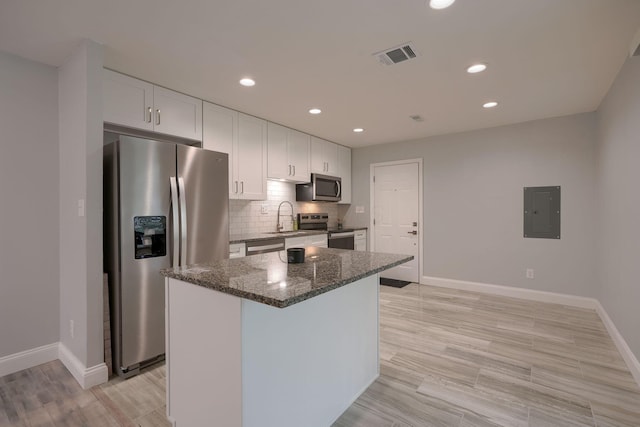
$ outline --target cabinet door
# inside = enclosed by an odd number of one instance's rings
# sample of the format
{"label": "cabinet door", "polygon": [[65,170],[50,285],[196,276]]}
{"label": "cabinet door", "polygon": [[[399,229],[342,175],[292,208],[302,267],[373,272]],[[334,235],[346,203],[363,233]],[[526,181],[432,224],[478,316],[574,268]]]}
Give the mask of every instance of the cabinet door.
{"label": "cabinet door", "polygon": [[329,142],[312,136],[310,143],[310,166],[311,172],[315,173],[326,174],[327,172],[325,150],[325,146]]}
{"label": "cabinet door", "polygon": [[289,179],[293,170],[288,160],[287,137],[288,129],[283,126],[269,122],[267,128],[267,152],[268,178],[273,179]]}
{"label": "cabinet door", "polygon": [[325,157],[327,164],[327,169],[326,174],[332,176],[339,176],[338,157],[338,145],[327,141],[326,140],[327,144],[325,146]]}
{"label": "cabinet door", "polygon": [[115,72],[103,69],[103,121],[114,124],[146,130],[153,130],[152,114],[153,104],[153,85],[149,83]]}
{"label": "cabinet door", "polygon": [[292,129],[288,129],[288,155],[289,163],[292,167],[292,172],[290,177],[293,181],[300,182],[309,182],[310,178],[309,165],[310,139],[309,135]]}
{"label": "cabinet door", "polygon": [[229,251],[229,258],[232,259],[236,258],[245,257],[246,255],[246,244],[244,243],[233,243],[235,244],[230,244]]}
{"label": "cabinet door", "polygon": [[367,231],[365,230],[358,230],[355,232],[354,239],[354,250],[361,251],[366,251],[367,249]]}
{"label": "cabinet door", "polygon": [[240,193],[239,198],[253,200],[265,200],[267,197],[267,157],[266,153],[267,149],[267,125],[266,121],[255,117],[239,113],[238,120],[238,139],[234,155],[237,159],[238,173],[238,179],[240,183]]}
{"label": "cabinet door", "polygon": [[226,153],[229,155],[229,194],[231,199],[238,198],[239,192],[239,185],[237,177],[237,160],[234,154],[234,146],[236,145],[238,133],[238,112],[220,106],[205,102],[203,106],[203,148],[210,150]]}
{"label": "cabinet door", "polygon": [[299,237],[289,237],[285,239],[285,249],[294,248],[304,248],[307,244],[307,237],[303,236]]}
{"label": "cabinet door", "polygon": [[307,244],[310,246],[322,247],[327,248],[328,246],[328,242],[327,235],[325,234],[320,234],[322,235],[318,235],[310,236],[308,240],[307,239]]}
{"label": "cabinet door", "polygon": [[338,176],[341,177],[342,191],[342,196],[339,204],[351,204],[351,149],[347,147],[338,146]]}
{"label": "cabinet door", "polygon": [[154,109],[153,122],[155,131],[167,134],[186,138],[194,140],[202,141],[202,100],[156,86],[154,88]]}
{"label": "cabinet door", "polygon": [[328,141],[319,138],[311,137],[311,154],[310,156],[311,172],[327,175],[337,176],[338,172],[338,164],[337,160],[338,158],[337,145]]}

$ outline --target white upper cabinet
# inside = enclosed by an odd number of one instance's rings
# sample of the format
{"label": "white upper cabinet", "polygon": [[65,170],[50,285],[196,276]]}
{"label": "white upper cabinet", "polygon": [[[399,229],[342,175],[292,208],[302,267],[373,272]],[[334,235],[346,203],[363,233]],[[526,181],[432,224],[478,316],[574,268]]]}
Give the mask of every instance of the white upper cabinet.
{"label": "white upper cabinet", "polygon": [[352,192],[351,191],[352,184],[351,183],[351,149],[343,146],[338,146],[338,176],[341,177],[341,184],[342,192],[340,204],[350,204]]}
{"label": "white upper cabinet", "polygon": [[266,136],[267,132],[266,121],[220,106],[204,102],[203,111],[203,148],[215,151],[227,153],[229,157],[229,195],[231,199],[263,200],[267,199],[267,158],[266,154],[267,144]]}
{"label": "white upper cabinet", "polygon": [[311,151],[310,158],[311,172],[316,173],[333,176],[338,176],[338,148],[337,144],[315,137],[311,137]]}
{"label": "white upper cabinet", "polygon": [[153,131],[152,113],[153,109],[153,85],[149,83],[139,80],[105,69],[103,72],[103,121],[109,123]]}
{"label": "white upper cabinet", "polygon": [[267,127],[268,155],[268,178],[273,179],[279,179],[294,182],[309,182],[309,162],[310,136],[301,132],[273,123],[269,122]]}
{"label": "white upper cabinet", "polygon": [[154,115],[155,119],[154,126],[154,130],[158,132],[182,137],[200,141],[202,140],[202,100],[163,88],[154,85]]}
{"label": "white upper cabinet", "polygon": [[288,129],[288,155],[289,161],[293,169],[292,177],[295,182],[309,182],[310,178],[309,162],[310,154],[310,135],[291,129]]}
{"label": "white upper cabinet", "polygon": [[105,69],[103,73],[103,120],[109,123],[167,134],[199,141],[202,141],[202,100],[153,85],[149,83]]}
{"label": "white upper cabinet", "polygon": [[236,169],[235,165],[236,159],[234,156],[234,147],[237,143],[238,119],[238,112],[216,105],[204,101],[203,106],[203,148],[214,151],[226,153],[229,155],[228,161],[229,175],[229,192],[230,198],[236,198],[237,191],[236,188],[238,184],[235,173]]}
{"label": "white upper cabinet", "polygon": [[234,154],[237,159],[237,164],[239,187],[239,198],[253,200],[267,200],[267,121],[241,113],[239,113],[238,126],[238,138],[237,149]]}

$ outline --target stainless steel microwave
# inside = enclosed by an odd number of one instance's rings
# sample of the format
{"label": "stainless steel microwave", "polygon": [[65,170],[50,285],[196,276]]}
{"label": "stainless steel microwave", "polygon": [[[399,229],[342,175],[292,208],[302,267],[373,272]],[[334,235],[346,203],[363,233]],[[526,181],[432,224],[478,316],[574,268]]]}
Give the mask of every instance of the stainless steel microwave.
{"label": "stainless steel microwave", "polygon": [[303,184],[296,184],[296,201],[322,201],[339,202],[341,199],[341,177],[328,176],[319,174],[311,174],[311,182]]}

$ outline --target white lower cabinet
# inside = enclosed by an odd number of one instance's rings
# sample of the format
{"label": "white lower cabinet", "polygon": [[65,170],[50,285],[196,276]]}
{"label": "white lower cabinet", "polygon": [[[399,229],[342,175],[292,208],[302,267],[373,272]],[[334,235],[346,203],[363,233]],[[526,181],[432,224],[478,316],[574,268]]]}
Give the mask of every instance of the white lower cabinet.
{"label": "white lower cabinet", "polygon": [[365,230],[356,230],[354,234],[354,250],[361,251],[366,251],[367,249],[367,231]]}
{"label": "white lower cabinet", "polygon": [[303,248],[309,246],[324,247],[328,247],[327,234],[318,234],[316,235],[304,236],[285,238],[285,248]]}
{"label": "white lower cabinet", "polygon": [[229,259],[245,257],[246,255],[246,244],[244,243],[232,243],[234,244],[230,244],[229,251]]}

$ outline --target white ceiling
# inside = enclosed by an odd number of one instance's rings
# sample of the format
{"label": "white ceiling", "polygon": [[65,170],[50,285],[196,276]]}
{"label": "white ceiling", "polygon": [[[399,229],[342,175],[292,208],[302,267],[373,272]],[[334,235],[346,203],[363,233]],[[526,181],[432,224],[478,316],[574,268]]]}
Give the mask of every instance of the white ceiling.
{"label": "white ceiling", "polygon": [[[105,66],[149,81],[353,147],[390,142],[595,110],[627,57],[631,42],[640,25],[640,0],[457,0],[451,8],[438,11],[430,9],[423,0],[84,0],[0,0],[0,50],[58,67],[83,38],[91,38],[105,45]],[[418,51],[419,58],[391,66],[380,65],[372,54],[411,40]],[[476,60],[490,64],[487,72],[469,76],[464,69]],[[254,88],[241,87],[237,81],[244,76],[251,76],[258,82]],[[486,100],[499,100],[500,106],[488,111],[480,107]],[[306,111],[314,105],[324,110],[320,116],[312,116]],[[417,124],[408,117],[419,113],[426,121]],[[353,134],[353,127],[365,127],[365,133]]]}

